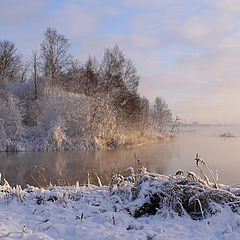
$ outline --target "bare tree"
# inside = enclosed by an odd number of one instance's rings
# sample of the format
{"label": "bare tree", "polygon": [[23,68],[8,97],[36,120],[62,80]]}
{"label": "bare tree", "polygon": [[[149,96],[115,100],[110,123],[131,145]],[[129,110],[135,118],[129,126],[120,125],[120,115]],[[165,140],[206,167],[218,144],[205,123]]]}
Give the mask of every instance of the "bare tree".
{"label": "bare tree", "polygon": [[2,86],[4,86],[6,82],[14,82],[21,77],[22,63],[22,58],[20,54],[18,53],[14,43],[11,43],[13,42],[6,40],[2,40],[4,41],[0,41],[0,82]]}
{"label": "bare tree", "polygon": [[98,91],[99,93],[99,82],[100,78],[99,69],[100,67],[98,62],[94,56],[94,58],[90,57],[89,57],[86,63],[82,67],[81,71],[82,70],[81,89],[82,89],[84,94],[88,96],[90,96],[96,94]]}
{"label": "bare tree", "polygon": [[171,132],[173,132],[175,128],[179,127],[179,125],[181,118],[178,116],[177,115],[173,123],[171,130]]}
{"label": "bare tree", "polygon": [[32,59],[33,69],[34,85],[34,94],[36,100],[38,97],[38,76],[39,60],[38,52],[37,50],[33,50],[32,53]]}
{"label": "bare tree", "polygon": [[142,136],[143,134],[144,136],[144,131],[147,130],[150,125],[150,105],[149,100],[145,97],[141,97],[140,100],[140,108],[139,121],[138,121]]}
{"label": "bare tree", "polygon": [[27,77],[29,71],[30,63],[27,62],[23,64],[22,67],[20,74],[21,75],[20,79],[22,83],[23,82],[26,81]]}
{"label": "bare tree", "polygon": [[100,73],[101,77],[99,84],[99,89],[107,94],[111,96],[113,104],[118,113],[120,122],[122,117],[129,120],[135,118],[136,112],[138,109],[140,101],[137,92],[140,77],[138,76],[137,71],[132,62],[132,61],[123,55],[118,46],[116,46],[112,49],[106,49],[104,55],[101,65]]}
{"label": "bare tree", "polygon": [[153,122],[155,129],[156,130],[160,131],[164,131],[166,130],[166,126],[172,121],[172,114],[166,102],[163,98],[159,97],[157,97],[154,102],[153,107]]}
{"label": "bare tree", "polygon": [[79,61],[75,59],[73,59],[72,62],[71,62],[68,70],[61,74],[59,81],[56,81],[56,84],[61,88],[68,92],[81,93],[83,93],[82,86],[82,81],[83,75],[82,70],[82,66],[80,66]]}
{"label": "bare tree", "polygon": [[64,35],[58,33],[56,29],[48,28],[47,29],[44,34],[44,39],[42,43],[41,44],[41,55],[43,67],[43,72],[45,76],[50,77],[53,85],[54,83],[59,76],[67,71],[72,62],[72,57],[69,53],[69,49],[70,45],[68,39],[66,39]]}
{"label": "bare tree", "polygon": [[139,78],[141,78],[137,75],[137,71],[132,62],[130,59],[126,58],[120,50],[118,46],[117,45],[112,49],[106,49],[104,54],[104,58],[101,65],[102,85],[104,86],[102,86],[106,92],[110,92],[116,89],[123,89],[128,91],[132,93],[136,92],[139,82]]}
{"label": "bare tree", "polygon": [[99,70],[100,66],[95,57],[93,58],[91,57],[90,56],[84,65],[80,65],[77,61],[73,62],[73,64],[69,71],[63,75],[60,82],[58,82],[66,91],[83,94],[87,96],[92,96],[99,92],[101,93],[102,89],[99,89],[99,81],[100,77]]}

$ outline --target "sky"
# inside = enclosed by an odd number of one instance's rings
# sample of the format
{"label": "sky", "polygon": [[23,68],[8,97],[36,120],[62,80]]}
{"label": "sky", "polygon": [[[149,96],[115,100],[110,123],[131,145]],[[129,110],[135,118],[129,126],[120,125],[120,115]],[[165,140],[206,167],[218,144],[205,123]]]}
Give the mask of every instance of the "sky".
{"label": "sky", "polygon": [[24,54],[26,59],[30,58],[32,50],[38,48],[43,39],[43,34],[47,27],[53,27],[68,38],[71,44],[71,53],[83,63],[89,55],[94,56],[101,60],[104,50],[117,44],[127,57],[131,58],[141,77],[139,89],[140,94],[152,100],[158,96],[164,98],[175,116],[179,115],[183,122],[218,123],[240,123],[240,17],[240,0],[100,0],[0,0],[0,40],[10,40],[15,43],[19,51]]}

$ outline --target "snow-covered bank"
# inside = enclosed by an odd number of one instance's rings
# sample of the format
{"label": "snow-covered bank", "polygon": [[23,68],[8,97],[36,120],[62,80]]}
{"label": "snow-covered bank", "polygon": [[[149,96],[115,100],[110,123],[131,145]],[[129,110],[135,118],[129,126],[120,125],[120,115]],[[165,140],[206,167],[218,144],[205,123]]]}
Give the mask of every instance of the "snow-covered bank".
{"label": "snow-covered bank", "polygon": [[11,188],[5,180],[0,187],[0,205],[1,209],[0,238],[5,239],[155,239],[187,239],[212,239],[240,239],[240,219],[239,215],[240,189],[239,185],[230,186],[218,185],[218,189],[213,184],[199,178],[192,173],[186,173],[180,172],[175,176],[170,177],[157,174],[150,174],[141,169],[136,175],[130,167],[127,178],[117,174],[112,176],[111,186],[80,186],[77,182],[75,186],[39,188],[28,186],[23,190],[19,187]]}
{"label": "snow-covered bank", "polygon": [[30,135],[30,131],[34,131],[34,129],[30,130],[27,135],[21,137],[21,139],[7,139],[4,141],[0,142],[0,152],[16,152],[39,151],[57,151],[80,150],[87,151],[104,149],[123,148],[135,147],[157,142],[162,142],[173,138],[177,135],[170,133],[164,135],[159,133],[151,133],[143,135],[135,134],[130,134],[128,135],[122,134],[121,139],[119,136],[118,142],[113,142],[109,141],[109,143],[103,144],[95,138],[91,139],[83,137],[74,138],[68,139],[63,139],[59,140],[59,134],[62,134],[60,129],[57,125],[53,130],[53,137],[49,138],[48,134],[43,131],[35,130],[39,132],[37,137],[33,135],[29,136]]}

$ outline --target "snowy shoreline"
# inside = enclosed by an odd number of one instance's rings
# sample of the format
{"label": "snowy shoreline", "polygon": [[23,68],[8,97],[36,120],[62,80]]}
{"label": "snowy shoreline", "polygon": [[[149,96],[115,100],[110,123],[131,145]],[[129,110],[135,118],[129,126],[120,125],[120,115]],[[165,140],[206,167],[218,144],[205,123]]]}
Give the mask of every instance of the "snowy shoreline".
{"label": "snowy shoreline", "polygon": [[63,141],[59,146],[55,143],[51,144],[47,142],[45,138],[34,138],[36,139],[28,138],[22,138],[20,141],[8,140],[1,144],[0,141],[0,152],[17,152],[40,151],[79,151],[77,150],[84,151],[91,151],[105,149],[116,149],[136,147],[142,146],[148,144],[167,141],[176,137],[176,134],[172,133],[166,133],[165,135],[157,133],[150,133],[152,134],[147,134],[143,136],[136,136],[138,135],[124,137],[119,144],[115,145],[110,144],[107,146],[103,146],[95,140],[87,139],[85,138],[71,139],[71,141]]}
{"label": "snowy shoreline", "polygon": [[[46,188],[40,188],[29,186],[22,190],[20,186],[12,187],[4,179],[0,187],[0,204],[1,208],[0,239],[110,239],[182,239],[207,239],[211,240],[228,239],[240,239],[240,218],[239,214],[240,190],[240,185],[227,186],[218,184],[218,188],[212,183],[208,183],[192,173],[178,173],[174,176],[165,176],[153,173],[147,173],[144,168],[135,174],[133,168],[128,168],[129,175],[125,177],[118,174],[113,175],[109,186],[79,186],[78,182],[73,186],[50,186]],[[183,199],[189,199],[185,203]],[[178,208],[181,204],[183,209]]]}

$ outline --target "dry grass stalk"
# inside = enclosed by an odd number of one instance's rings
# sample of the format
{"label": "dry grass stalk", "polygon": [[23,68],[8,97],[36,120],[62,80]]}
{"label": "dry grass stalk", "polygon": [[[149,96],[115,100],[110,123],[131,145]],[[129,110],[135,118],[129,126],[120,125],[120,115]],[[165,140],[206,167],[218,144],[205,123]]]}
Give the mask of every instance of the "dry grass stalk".
{"label": "dry grass stalk", "polygon": [[47,182],[45,175],[45,168],[42,168],[42,166],[39,170],[38,166],[35,166],[36,172],[37,170],[38,180],[36,180],[36,179],[32,174],[31,176],[32,180],[36,183],[39,188],[46,188],[49,184]]}
{"label": "dry grass stalk", "polygon": [[[197,154],[196,161],[197,165],[203,177],[203,179],[192,172],[184,172],[179,170],[175,176],[168,177],[157,174],[148,173],[143,169],[136,174],[132,174],[128,177],[124,177],[116,174],[112,176],[110,196],[117,196],[123,207],[135,217],[138,217],[144,214],[156,214],[156,212],[160,212],[166,216],[174,212],[181,216],[188,214],[194,219],[202,219],[209,215],[217,213],[221,209],[217,206],[222,206],[229,205],[233,211],[240,211],[240,189],[232,191],[229,189],[219,187],[217,180],[214,176],[204,160],[202,160]],[[199,165],[199,163],[203,164],[212,178],[214,182],[212,183],[208,180],[207,176]],[[134,182],[130,180],[134,178]]]}

